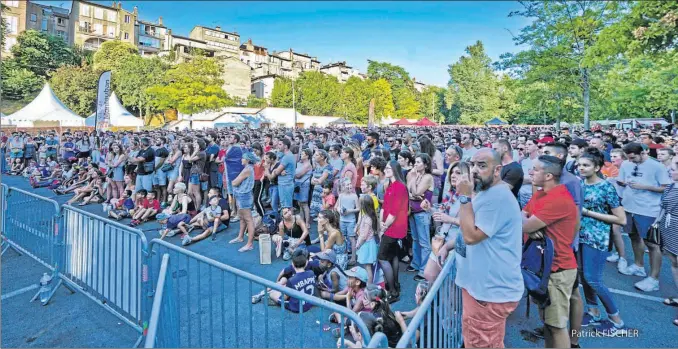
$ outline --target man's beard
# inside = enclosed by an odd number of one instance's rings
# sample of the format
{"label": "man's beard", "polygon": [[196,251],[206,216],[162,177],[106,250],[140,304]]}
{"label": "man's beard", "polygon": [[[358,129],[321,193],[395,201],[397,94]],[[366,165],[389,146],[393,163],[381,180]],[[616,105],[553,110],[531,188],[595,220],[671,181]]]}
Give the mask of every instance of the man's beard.
{"label": "man's beard", "polygon": [[474,184],[475,184],[474,188],[475,192],[480,192],[489,189],[492,185],[493,181],[491,176],[490,178],[484,179],[481,177],[474,175]]}

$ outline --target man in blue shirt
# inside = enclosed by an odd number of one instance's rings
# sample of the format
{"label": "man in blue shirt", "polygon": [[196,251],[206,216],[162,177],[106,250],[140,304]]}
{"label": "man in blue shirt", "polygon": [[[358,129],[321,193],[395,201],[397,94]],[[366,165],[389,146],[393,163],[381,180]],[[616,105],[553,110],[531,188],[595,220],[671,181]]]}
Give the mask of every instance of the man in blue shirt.
{"label": "man in blue shirt", "polygon": [[381,146],[379,144],[379,133],[375,132],[370,132],[367,137],[367,145],[365,149],[363,150],[362,155],[364,161],[368,161],[370,159],[372,151],[375,149],[381,149]]}
{"label": "man in blue shirt", "polygon": [[[224,159],[224,163],[226,168],[227,193],[230,197],[233,193],[232,181],[238,176],[243,169],[242,160],[243,153],[242,148],[238,145],[240,141],[240,135],[234,133],[231,135],[229,140],[230,144],[226,152]],[[231,219],[232,222],[236,222],[240,220],[237,215],[234,215]],[[234,204],[233,212],[237,212],[237,208],[235,205],[235,200],[231,200]]]}
{"label": "man in blue shirt", "polygon": [[294,176],[296,168],[296,163],[294,155],[290,152],[291,142],[287,137],[280,140],[278,145],[279,149],[282,153],[280,164],[274,171],[273,174],[278,177],[278,187],[280,203],[280,208],[293,208],[294,180]]}
{"label": "man in blue shirt", "polygon": [[46,157],[49,159],[56,160],[57,156],[58,147],[59,141],[54,138],[54,134],[50,133],[47,137],[46,142],[45,140],[46,150]]}
{"label": "man in blue shirt", "polygon": [[64,151],[63,155],[63,159],[68,162],[70,162],[69,158],[70,159],[75,157],[75,153],[74,148],[75,150],[75,145],[73,142],[73,137],[68,135],[67,140],[63,145],[63,149]]}

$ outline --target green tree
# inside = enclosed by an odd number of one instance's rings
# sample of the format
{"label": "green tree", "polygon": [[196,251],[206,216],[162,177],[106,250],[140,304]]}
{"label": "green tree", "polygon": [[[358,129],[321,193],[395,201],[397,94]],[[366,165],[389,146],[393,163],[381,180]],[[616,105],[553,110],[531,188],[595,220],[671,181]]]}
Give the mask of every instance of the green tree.
{"label": "green tree", "polygon": [[234,100],[230,98],[222,88],[223,81],[220,77],[222,73],[222,68],[216,60],[211,58],[196,57],[188,62],[178,64],[166,72],[162,84],[154,85],[146,90],[154,107],[160,110],[176,109],[183,114],[194,114],[209,110],[217,110],[224,107],[236,105]]}
{"label": "green tree", "polygon": [[460,57],[459,61],[449,66],[448,70],[450,77],[449,88],[455,91],[455,101],[458,105],[460,112],[459,122],[463,124],[482,124],[487,121],[498,115],[500,102],[499,97],[497,78],[491,66],[491,60],[485,52],[482,42],[478,41],[474,44],[466,48],[467,55]]}
{"label": "green tree", "polygon": [[44,78],[48,77],[49,73],[60,67],[68,65],[79,65],[82,58],[78,56],[77,51],[67,45],[63,39],[33,30],[26,30],[17,36],[17,44],[13,46],[11,50],[13,59],[18,67],[24,68],[30,70],[37,76]]}
{"label": "green tree", "polygon": [[[292,82],[289,78],[277,77],[274,81],[274,86],[271,93],[271,104],[273,107],[286,108],[292,108],[293,106]],[[297,98],[299,96],[294,96]]]}
{"label": "green tree", "polygon": [[337,116],[341,116],[350,121],[357,124],[367,124],[368,120],[369,108],[370,101],[373,96],[371,82],[354,76],[352,76],[344,83],[341,96],[335,114]]}
{"label": "green tree", "polygon": [[340,91],[340,86],[336,77],[313,71],[308,71],[302,73],[295,82],[301,93],[298,100],[297,108],[302,114],[311,115],[331,115],[334,111],[339,101]]}
{"label": "green tree", "polygon": [[21,67],[12,59],[8,59],[1,62],[2,88],[3,97],[12,100],[20,100],[25,99],[33,95],[35,91],[39,90],[44,85],[44,78],[35,75],[31,70]]}
{"label": "green tree", "polygon": [[382,78],[371,82],[371,98],[375,100],[375,119],[378,120],[395,116],[395,107],[393,103],[393,96],[390,83],[385,79]]}
{"label": "green tree", "polygon": [[395,115],[399,118],[417,119],[421,117],[419,113],[420,105],[417,99],[416,91],[408,88],[400,88],[393,91],[394,101],[394,105],[396,110]]}
{"label": "green tree", "polygon": [[[574,81],[579,91],[583,108],[583,119],[585,128],[589,128],[590,122],[591,98],[592,87],[596,82],[591,80],[597,76],[598,70],[603,69],[603,65],[599,59],[596,46],[599,40],[599,36],[608,23],[617,21],[621,14],[619,2],[575,1],[556,0],[558,1],[520,1],[524,8],[509,15],[531,19],[532,23],[524,27],[514,40],[517,45],[527,45],[529,49],[519,54],[515,65],[528,72],[532,69],[540,69],[538,74],[559,85],[569,85]],[[571,91],[571,86],[562,86],[565,91]],[[558,85],[556,89],[562,89]]]}
{"label": "green tree", "polygon": [[99,73],[94,71],[91,66],[65,66],[58,69],[51,75],[50,85],[58,98],[69,108],[79,115],[86,117],[90,115],[95,111]]}
{"label": "green tree", "polygon": [[418,94],[418,98],[420,106],[419,115],[425,116],[433,121],[440,122],[445,122],[447,113],[449,112],[445,99],[445,95],[447,92],[445,88],[434,86],[427,86]]}
{"label": "green tree", "polygon": [[247,99],[246,104],[247,107],[252,108],[264,108],[268,106],[268,101],[264,98],[257,98],[255,94],[250,94]]}
{"label": "green tree", "polygon": [[151,115],[154,110],[154,106],[151,95],[147,91],[150,87],[162,84],[164,75],[168,68],[166,64],[159,58],[143,58],[137,55],[133,55],[124,57],[120,59],[118,68],[112,72],[112,81],[113,89],[121,100],[122,104],[137,112],[141,118],[145,118]]}
{"label": "green tree", "polygon": [[413,83],[408,73],[404,68],[385,62],[381,62],[368,60],[367,76],[372,80],[384,79],[390,83],[393,90],[406,87],[409,88],[413,88]]}
{"label": "green tree", "polygon": [[107,41],[101,44],[101,47],[93,54],[94,68],[96,70],[105,71],[109,70],[114,72],[124,66],[124,64],[131,56],[138,56],[138,48],[130,43],[115,40],[113,41]]}

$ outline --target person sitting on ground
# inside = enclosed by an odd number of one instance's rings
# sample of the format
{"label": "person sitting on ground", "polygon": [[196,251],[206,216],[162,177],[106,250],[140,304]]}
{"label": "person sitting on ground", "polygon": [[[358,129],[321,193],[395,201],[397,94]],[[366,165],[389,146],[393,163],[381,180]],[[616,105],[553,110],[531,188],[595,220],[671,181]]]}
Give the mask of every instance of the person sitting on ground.
{"label": "person sitting on ground", "polygon": [[9,172],[9,175],[19,175],[23,172],[24,168],[24,164],[22,160],[23,159],[18,158],[16,159],[15,159]]}
{"label": "person sitting on ground", "polygon": [[67,204],[71,205],[80,200],[90,195],[94,189],[97,184],[95,179],[99,177],[95,169],[90,169],[85,179],[86,183],[83,187],[75,188],[74,189],[75,196],[68,200]]}
{"label": "person sitting on ground", "polygon": [[[386,300],[386,291],[377,285],[372,284],[368,284],[365,294],[373,308],[372,312],[360,312],[359,315],[372,335],[377,331],[384,333],[388,341],[388,347],[392,348],[396,347],[405,330],[401,326],[397,319],[395,314],[391,309],[389,304]],[[360,333],[352,321],[348,329],[354,341],[345,340],[345,344],[347,348],[362,348],[366,346]],[[338,332],[339,328],[334,331]]]}
{"label": "person sitting on ground", "polygon": [[91,173],[87,169],[83,168],[78,168],[77,171],[78,171],[77,175],[72,178],[72,180],[68,181],[63,185],[63,189],[58,188],[53,191],[59,195],[64,195],[76,190],[77,189],[85,187],[90,182],[93,177]]}
{"label": "person sitting on ground", "polygon": [[196,214],[195,204],[186,192],[186,183],[180,182],[173,187],[174,195],[173,200],[168,209],[163,212],[163,216],[158,217],[159,223],[167,226],[159,231],[162,240],[166,236],[174,236],[177,232],[179,223],[183,222],[187,225],[190,221],[192,216]]}
{"label": "person sitting on ground", "polygon": [[348,277],[342,269],[337,264],[337,260],[335,252],[329,249],[314,255],[314,257],[318,262],[321,268],[325,270],[323,274],[318,277],[318,284],[319,294],[321,298],[331,301],[335,301],[334,297],[336,293],[347,288]]}
{"label": "person sitting on ground", "polygon": [[58,164],[51,172],[47,177],[42,176],[33,183],[32,184],[33,188],[53,187],[56,188],[61,184],[61,180],[63,175],[63,171]]}
{"label": "person sitting on ground", "polygon": [[303,219],[299,216],[295,215],[292,208],[282,208],[282,220],[279,225],[279,233],[272,236],[272,240],[276,245],[276,251],[282,250],[283,246],[285,249],[283,259],[288,261],[291,257],[291,251],[294,251],[297,247],[302,246],[312,252],[319,252],[320,250],[315,246],[311,246],[311,241],[307,226],[305,224]]}
{"label": "person sitting on ground", "polygon": [[79,204],[79,206],[84,206],[91,202],[100,203],[104,201],[105,199],[103,195],[104,192],[103,185],[105,177],[99,170],[96,170],[96,175],[92,182],[92,190],[90,193],[90,195],[84,198],[82,203]]}
{"label": "person sitting on ground", "polygon": [[[296,273],[290,278],[285,280],[285,286],[313,297],[316,295],[316,274],[311,270],[305,270],[308,263],[309,253],[305,248],[297,248],[292,255],[292,264]],[[269,294],[269,305],[284,305],[287,310],[299,313],[306,312],[312,308],[313,304],[306,302],[301,307],[300,300],[286,295],[279,291],[275,290],[271,290]],[[281,278],[280,283],[284,282]]]}
{"label": "person sitting on ground", "polygon": [[[357,266],[345,271],[345,273],[348,277],[348,281],[347,288],[334,294],[334,301],[345,301],[346,307],[357,313],[361,311],[372,311],[373,306],[365,294],[365,289],[367,285],[368,275],[367,271],[363,268]],[[330,316],[330,322],[339,323],[343,323],[340,314],[336,313],[332,313]]]}
{"label": "person sitting on ground", "polygon": [[[219,206],[220,196],[213,196],[209,198],[209,205],[198,215],[191,220],[186,236],[182,240],[182,245],[186,246],[190,244],[204,239],[210,236],[213,232],[218,230],[223,221],[221,216],[224,210]],[[204,232],[194,237],[190,237],[190,232],[196,228],[202,228]],[[181,230],[181,225],[179,227]]]}
{"label": "person sitting on ground", "polygon": [[146,197],[148,193],[145,189],[141,189],[135,193],[133,197],[134,199],[134,208],[130,210],[130,215],[131,217],[135,217],[137,213],[141,210],[144,210],[143,204]]}
{"label": "person sitting on ground", "polygon": [[160,203],[156,196],[156,192],[152,190],[147,193],[145,198],[142,202],[141,208],[136,211],[130,224],[133,227],[148,221],[148,220],[153,218],[158,213],[161,211],[160,207]]}
{"label": "person sitting on ground", "polygon": [[317,227],[319,236],[320,248],[323,251],[328,250],[333,250],[336,256],[336,263],[342,270],[347,268],[348,259],[346,239],[338,228],[338,214],[336,211],[327,209],[320,212],[318,216],[318,223]]}
{"label": "person sitting on ground", "polygon": [[123,197],[119,199],[111,199],[111,204],[113,208],[108,211],[108,216],[116,220],[119,220],[130,216],[130,212],[134,207],[134,201],[131,197],[132,193],[131,189],[123,192]]}
{"label": "person sitting on ground", "polygon": [[[416,307],[409,311],[395,311],[395,317],[402,331],[406,331],[407,327],[406,320],[411,319],[415,316],[419,309],[421,304],[424,300],[428,293],[428,283],[420,282],[417,286],[415,292],[415,301]],[[417,329],[415,340],[415,342],[419,342],[419,338],[421,333],[419,329]],[[426,322],[423,333],[427,333],[426,328]]]}

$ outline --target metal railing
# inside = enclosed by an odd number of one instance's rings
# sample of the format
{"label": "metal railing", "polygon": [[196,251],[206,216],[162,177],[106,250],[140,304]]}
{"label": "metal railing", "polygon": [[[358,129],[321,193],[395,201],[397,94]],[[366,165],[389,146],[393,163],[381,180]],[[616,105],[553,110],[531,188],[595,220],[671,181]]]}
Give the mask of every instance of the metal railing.
{"label": "metal railing", "polygon": [[[149,247],[152,254],[151,280],[161,281],[157,270],[163,270],[160,256],[169,255],[169,269],[163,274],[170,277],[164,280],[163,294],[154,294],[161,299],[154,312],[167,308],[166,303],[175,298],[175,312],[163,311],[148,325],[155,330],[154,338],[146,342],[147,346],[161,345],[165,347],[245,347],[249,348],[276,347],[335,347],[338,340],[327,333],[328,327],[322,325],[333,311],[353,322],[365,341],[369,342],[371,338],[366,326],[356,313],[347,308],[298,291],[240,270],[164,241],[153,239]],[[288,310],[285,306],[273,308],[268,307],[268,294],[263,299],[262,304],[252,304],[251,296],[267,288],[299,300],[301,309],[306,302],[312,304],[314,308],[306,312],[299,313]],[[343,325],[339,331],[340,344],[344,344],[345,335]],[[175,324],[173,328],[158,323]],[[174,295],[165,295],[171,289]]]}
{"label": "metal railing", "polygon": [[[167,348],[179,342],[179,333],[173,329],[178,327],[177,321],[176,307],[174,295],[173,286],[169,272],[169,253],[163,255],[158,276],[158,280],[150,316],[148,329],[144,347],[148,348],[152,348],[156,346],[163,348]],[[165,336],[156,336],[159,332],[165,334]],[[162,323],[158,320],[162,318]]]}
{"label": "metal railing", "polygon": [[367,348],[388,348],[388,340],[385,334],[381,332],[376,332],[372,337],[372,338],[368,344],[367,343]]}
{"label": "metal railing", "polygon": [[417,347],[422,348],[457,348],[462,346],[462,334],[461,330],[462,324],[462,300],[461,289],[454,283],[456,272],[455,254],[451,253],[448,257],[438,277],[430,288],[427,295],[422,302],[416,314],[409,324],[405,332],[397,344],[397,348]]}
{"label": "metal railing", "polygon": [[78,288],[141,333],[145,327],[143,320],[147,320],[148,302],[145,294],[149,294],[151,285],[148,281],[148,270],[147,266],[148,246],[147,239],[141,231],[67,205],[63,205],[63,260],[62,276],[65,281]]}

